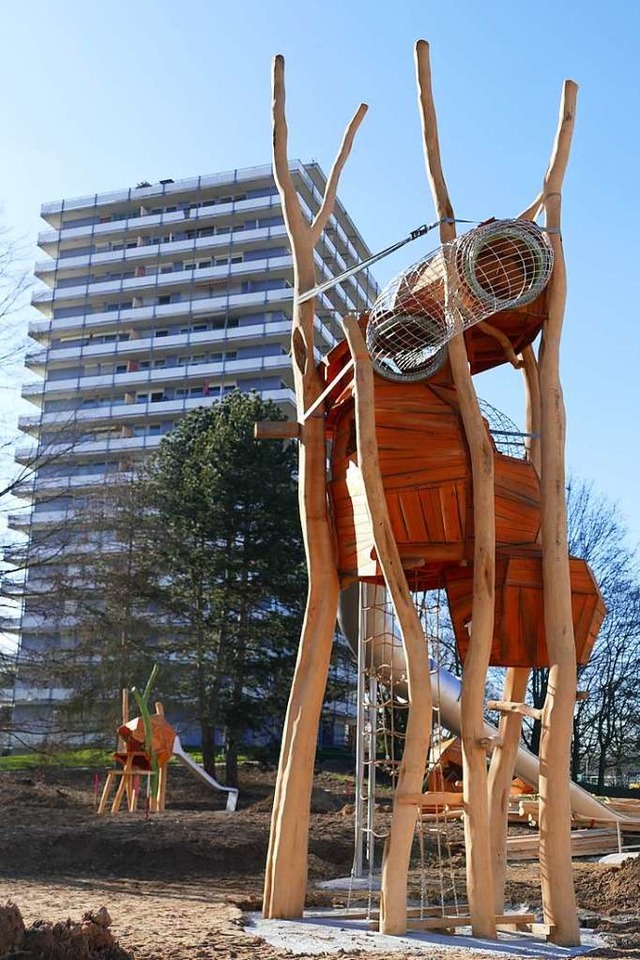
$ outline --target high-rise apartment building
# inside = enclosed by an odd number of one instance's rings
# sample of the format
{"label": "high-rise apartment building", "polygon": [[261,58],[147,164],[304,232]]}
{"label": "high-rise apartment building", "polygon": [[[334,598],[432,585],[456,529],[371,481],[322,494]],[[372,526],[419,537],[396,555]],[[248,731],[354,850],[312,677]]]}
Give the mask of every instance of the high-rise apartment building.
{"label": "high-rise apartment building", "polygon": [[[65,521],[114,475],[130,469],[168,433],[184,412],[211,403],[232,389],[255,390],[278,403],[291,416],[295,410],[289,349],[292,297],[292,263],[279,198],[269,166],[178,181],[144,182],[125,190],[44,204],[41,215],[49,226],[38,238],[46,259],[36,264],[36,275],[45,285],[32,298],[42,317],[31,323],[29,334],[37,344],[27,354],[26,366],[43,380],[25,385],[22,395],[39,409],[20,418],[20,428],[33,438],[16,452],[18,461],[28,462],[36,444],[41,454],[33,483],[24,483],[18,492],[31,500],[31,510],[12,516],[12,526],[29,534],[34,544],[42,532],[64,529]],[[365,270],[318,296],[316,323],[318,357],[336,343],[338,315],[367,308],[378,291],[374,280]],[[334,277],[371,254],[339,200],[315,251],[318,282]],[[35,687],[29,678],[17,678],[13,716],[20,727],[38,738],[40,723],[65,691],[48,686]],[[28,589],[21,622],[21,651],[42,651],[58,646],[65,619],[48,617],[41,604],[31,604]],[[327,179],[318,165],[293,162],[290,169],[306,215],[311,219],[318,210]],[[47,569],[35,566],[32,579],[47,578]],[[50,548],[56,550],[59,540],[52,534]]]}

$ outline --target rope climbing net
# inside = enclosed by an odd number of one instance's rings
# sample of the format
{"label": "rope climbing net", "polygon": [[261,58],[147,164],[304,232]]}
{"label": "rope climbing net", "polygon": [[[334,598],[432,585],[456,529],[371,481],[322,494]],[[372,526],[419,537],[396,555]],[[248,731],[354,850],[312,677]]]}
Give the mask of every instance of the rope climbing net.
{"label": "rope climbing net", "polygon": [[407,382],[429,378],[440,369],[446,358],[446,345],[454,335],[501,311],[521,307],[534,300],[548,284],[553,267],[553,252],[546,233],[534,222],[522,220],[496,220],[478,226],[425,257],[394,278],[384,289],[371,310],[366,336],[367,344],[375,370],[388,379]]}
{"label": "rope climbing net", "polygon": [[[393,607],[383,587],[362,584],[361,589],[359,666],[355,853],[349,902],[354,894],[354,879],[364,882],[368,897],[367,914],[372,914],[383,848],[389,829],[392,798],[403,753],[408,707],[405,661]],[[416,823],[416,845],[413,858],[412,909],[417,917],[458,911],[458,879],[453,864],[452,832],[459,831],[459,813],[444,806],[427,811],[419,810]],[[432,688],[434,692],[434,725],[429,754],[425,758],[425,789],[441,791],[450,789],[452,773],[447,767],[447,748],[453,742],[445,733],[440,716],[440,669],[445,658],[442,637],[445,630],[441,591],[414,593],[417,609],[431,648]]]}

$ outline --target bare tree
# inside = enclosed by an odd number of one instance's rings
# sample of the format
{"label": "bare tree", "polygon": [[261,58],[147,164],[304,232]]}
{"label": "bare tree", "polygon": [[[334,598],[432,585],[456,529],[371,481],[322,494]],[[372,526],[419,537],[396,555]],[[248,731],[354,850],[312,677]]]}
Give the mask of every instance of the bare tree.
{"label": "bare tree", "polygon": [[[573,723],[572,774],[574,779],[593,780],[598,789],[602,789],[611,770],[621,779],[625,770],[638,760],[638,729],[640,725],[640,699],[635,679],[640,669],[640,580],[636,552],[629,544],[629,532],[615,505],[594,490],[592,485],[583,481],[570,480],[567,490],[570,552],[588,561],[593,569],[603,595],[608,611],[588,664],[580,668],[578,684],[587,697],[578,701]],[[539,668],[532,673],[531,688],[533,705],[540,708],[546,694],[548,670]],[[539,722],[535,721],[530,729],[529,746],[536,753],[539,742]]]}

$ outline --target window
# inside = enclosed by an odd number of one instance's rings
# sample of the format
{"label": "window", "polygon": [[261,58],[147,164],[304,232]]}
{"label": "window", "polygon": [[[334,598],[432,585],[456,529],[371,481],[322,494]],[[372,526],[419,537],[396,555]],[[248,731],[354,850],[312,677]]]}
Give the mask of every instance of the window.
{"label": "window", "polygon": [[194,324],[192,328],[193,332],[202,332],[207,330],[209,326],[205,323],[200,323],[198,324]]}
{"label": "window", "polygon": [[148,393],[136,393],[136,403],[147,403],[149,399],[149,397]]}
{"label": "window", "polygon": [[142,370],[148,370],[150,367],[150,362],[148,361],[140,361],[139,364],[139,369]]}
{"label": "window", "polygon": [[164,391],[156,391],[152,392],[150,398],[152,403],[160,402],[165,400],[165,396]]}
{"label": "window", "polygon": [[237,359],[237,352],[235,351],[230,351],[232,352],[227,352],[225,355],[225,359],[228,361],[233,361]]}
{"label": "window", "polygon": [[231,258],[231,263],[233,264],[242,263],[243,261],[243,256],[241,255],[236,255]]}
{"label": "window", "polygon": [[154,368],[162,368],[166,367],[166,359],[162,358],[164,359],[159,359],[155,360],[153,364]]}
{"label": "window", "polygon": [[148,430],[148,435],[157,435],[161,434],[162,430],[161,428],[161,424],[150,424]]}
{"label": "window", "polygon": [[115,372],[116,374],[120,373],[124,373],[128,372],[128,364],[126,363],[120,363],[115,365]]}
{"label": "window", "polygon": [[203,387],[191,387],[189,393],[191,397],[203,397],[204,393]]}
{"label": "window", "polygon": [[177,388],[175,391],[175,397],[178,399],[184,398],[188,396],[189,392],[187,388]]}
{"label": "window", "polygon": [[[167,329],[157,329],[155,330],[154,331],[154,337],[165,337],[169,336],[169,330]],[[164,298],[160,298],[161,302]]]}
{"label": "window", "polygon": [[[158,305],[169,305],[171,302],[171,296],[169,295],[163,295],[165,296],[160,296],[158,299]],[[159,335],[156,332],[156,336]],[[167,335],[169,334],[164,334]]]}

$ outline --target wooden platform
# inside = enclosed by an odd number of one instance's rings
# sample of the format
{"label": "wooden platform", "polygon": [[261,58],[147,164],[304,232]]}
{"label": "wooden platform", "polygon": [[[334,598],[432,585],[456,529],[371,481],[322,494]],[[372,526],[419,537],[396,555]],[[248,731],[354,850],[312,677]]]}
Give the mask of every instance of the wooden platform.
{"label": "wooden platform", "polygon": [[[538,546],[515,549],[508,554],[498,549],[496,559],[496,596],[494,636],[490,662],[491,666],[543,667],[549,664],[545,633],[542,586],[542,552]],[[590,568],[584,560],[570,558],[573,621],[578,664],[587,664],[606,610],[605,605]],[[472,600],[472,575],[470,571],[459,568],[447,570],[445,575],[450,609],[459,654],[464,662],[469,644],[469,636],[466,625],[471,618]]]}

